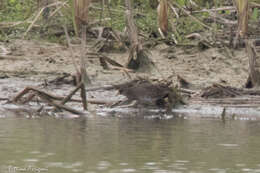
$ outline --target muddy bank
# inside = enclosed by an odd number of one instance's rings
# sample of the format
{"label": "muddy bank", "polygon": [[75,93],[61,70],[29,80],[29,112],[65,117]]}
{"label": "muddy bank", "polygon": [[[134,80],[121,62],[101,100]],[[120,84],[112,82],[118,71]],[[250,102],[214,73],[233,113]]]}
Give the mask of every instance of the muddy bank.
{"label": "muddy bank", "polygon": [[[257,105],[257,99],[254,105],[250,103],[242,105],[226,104],[231,102],[232,98],[229,98],[224,106],[222,101],[217,105],[217,99],[206,99],[199,103],[195,99],[191,99],[188,105],[180,105],[172,109],[172,114],[166,114],[166,109],[162,108],[147,108],[143,107],[135,108],[121,106],[112,108],[107,105],[101,104],[89,104],[89,111],[83,111],[80,102],[69,102],[67,105],[77,110],[84,112],[84,116],[93,116],[97,115],[102,116],[110,116],[122,118],[134,118],[157,119],[169,119],[178,117],[185,119],[195,119],[199,118],[210,119],[217,119],[221,121],[222,119],[224,108],[225,110],[225,120],[260,120],[260,110]],[[36,100],[26,104],[18,104],[8,103],[8,100],[14,98],[14,96],[28,86],[36,86],[40,87],[42,83],[37,81],[28,79],[16,78],[9,78],[5,79],[0,79],[0,86],[1,90],[0,99],[0,118],[11,117],[20,117],[35,118],[39,116],[52,116],[58,118],[78,118],[81,116],[68,112],[53,112],[53,107],[41,103]],[[96,91],[90,91],[87,96],[89,100],[98,100],[109,103],[113,103],[119,100],[125,100],[124,96],[118,94],[117,90],[100,90]],[[66,85],[64,84],[59,86],[55,85],[50,85],[43,90],[59,96],[65,96],[75,88],[71,85]],[[76,100],[80,100],[80,94],[78,93],[72,98]],[[37,111],[44,105],[44,111],[40,113]]]}
{"label": "muddy bank", "polygon": [[[162,44],[150,50],[150,56],[156,67],[150,73],[128,72],[132,79],[138,76],[145,76],[150,78],[171,80],[174,85],[178,84],[177,77],[178,75],[191,82],[194,88],[199,89],[212,85],[212,83],[218,83],[229,86],[242,87],[246,82],[248,74],[248,60],[244,49],[242,49],[231,52],[224,48],[210,48],[203,51],[196,47],[172,47]],[[65,74],[75,74],[75,69],[70,52],[66,46],[37,40],[11,40],[7,43],[0,43],[2,49],[0,56],[0,84],[0,96],[3,104],[5,98],[9,99],[27,86],[39,86],[49,81]],[[103,69],[101,65],[98,57],[89,54],[84,57],[87,62],[87,72],[92,82],[92,86],[86,87],[94,87],[120,83],[130,80],[128,75],[121,71],[112,69],[108,70]],[[88,99],[93,99],[104,100],[110,102],[125,98],[114,91],[96,91],[88,93]],[[73,85],[61,85],[59,86],[51,85],[44,89],[50,92],[54,92],[59,95],[64,96],[73,89]],[[103,52],[103,54],[121,64],[125,64],[128,56],[128,52],[107,53]],[[186,115],[197,114],[201,115],[206,111],[202,108],[200,112],[192,107],[183,106],[178,110],[173,110],[178,113],[184,112]],[[80,61],[81,46],[77,44],[72,44],[76,62]],[[224,111],[219,107],[213,108],[205,113],[209,115],[216,114],[219,116],[219,112]],[[90,110],[105,109],[106,106],[91,105]],[[88,52],[91,52],[93,42],[88,43]],[[80,109],[79,103],[73,103],[70,105]],[[238,114],[248,114],[242,110],[235,113]],[[258,113],[253,110],[248,110],[253,114]]]}
{"label": "muddy bank", "polygon": [[[202,51],[195,47],[168,47],[167,45],[161,44],[150,50],[149,56],[155,64],[156,66],[150,74],[131,73],[131,76],[140,75],[145,75],[157,78],[163,78],[167,79],[169,76],[174,81],[176,81],[176,76],[179,75],[190,81],[203,87],[208,86],[215,82],[218,83],[220,82],[230,86],[242,87],[246,81],[248,72],[248,60],[244,49],[234,51],[232,56],[225,48],[212,48]],[[25,78],[43,78],[42,76],[49,78],[62,73],[74,73],[75,69],[72,62],[71,55],[67,47],[62,45],[36,40],[11,40],[7,43],[0,43],[1,47],[4,47],[8,54],[4,56],[1,55],[0,71],[1,75],[19,76],[19,74],[23,74]],[[87,70],[93,83],[106,84],[124,80],[126,78],[123,73],[116,70],[104,70],[100,64],[99,59],[94,56],[90,55],[85,57],[87,60]],[[104,53],[105,55],[122,64],[126,63],[128,55],[127,52],[113,53]],[[79,61],[81,45],[75,44],[74,43],[73,48],[77,63]],[[89,50],[91,51],[93,44],[91,41],[88,45]]]}

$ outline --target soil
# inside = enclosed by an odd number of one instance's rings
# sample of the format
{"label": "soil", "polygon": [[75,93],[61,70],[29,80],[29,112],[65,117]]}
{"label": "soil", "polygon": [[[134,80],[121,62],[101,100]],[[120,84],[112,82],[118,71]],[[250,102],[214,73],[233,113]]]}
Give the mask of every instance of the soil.
{"label": "soil", "polygon": [[[151,72],[142,73],[140,72],[130,72],[129,75],[122,71],[114,69],[103,69],[97,56],[89,53],[93,51],[94,40],[87,43],[88,48],[83,55],[86,61],[87,67],[87,72],[92,82],[92,86],[86,87],[95,87],[122,83],[130,80],[129,76],[134,79],[139,76],[156,79],[165,79],[170,80],[176,85],[178,84],[177,77],[178,75],[190,82],[194,88],[201,89],[216,83],[236,87],[243,87],[247,80],[248,74],[248,59],[244,48],[231,52],[224,48],[210,48],[205,50],[201,50],[197,47],[184,46],[180,47],[172,46],[161,44],[149,50],[149,57],[154,62],[155,66]],[[42,40],[29,40],[15,39],[8,42],[0,42],[0,100],[9,99],[13,98],[17,93],[27,86],[38,86],[65,74],[75,74],[75,67],[72,59],[75,58],[76,63],[79,63],[83,52],[80,44],[72,44],[73,56],[68,47],[60,44],[52,43]],[[119,95],[114,91],[107,91],[99,92],[95,91],[88,94],[88,98],[104,100],[111,102],[120,99],[125,98]],[[111,52],[102,52],[102,54],[110,58],[123,65],[127,63],[128,52]],[[56,94],[65,95],[75,87],[71,85],[64,85],[61,87],[49,87],[47,90]],[[99,107],[92,105],[95,109]]]}
{"label": "soil", "polygon": [[[136,75],[150,77],[158,79],[170,79],[175,83],[177,83],[177,75],[179,75],[188,81],[200,87],[204,87],[209,86],[213,83],[223,83],[221,84],[237,87],[242,87],[246,82],[248,75],[248,59],[244,48],[242,48],[231,53],[226,51],[228,49],[222,48],[212,48],[202,51],[195,47],[172,47],[162,44],[150,50],[149,56],[156,66],[150,73],[129,73],[134,79]],[[63,73],[75,73],[75,68],[73,64],[71,53],[67,47],[59,44],[51,43],[45,41],[33,40],[11,40],[7,43],[0,42],[0,63],[0,78],[8,77],[12,78],[13,77],[32,78],[38,80],[53,78]],[[100,64],[99,59],[96,57],[90,55],[84,57],[87,61],[87,72],[94,85],[99,85],[112,84],[129,80],[125,74],[117,70],[104,70]],[[102,53],[123,65],[127,62],[128,54],[127,52],[112,53]],[[73,53],[77,62],[80,62],[81,50],[81,46],[78,44],[73,44]],[[93,42],[90,42],[88,51],[90,52]]]}

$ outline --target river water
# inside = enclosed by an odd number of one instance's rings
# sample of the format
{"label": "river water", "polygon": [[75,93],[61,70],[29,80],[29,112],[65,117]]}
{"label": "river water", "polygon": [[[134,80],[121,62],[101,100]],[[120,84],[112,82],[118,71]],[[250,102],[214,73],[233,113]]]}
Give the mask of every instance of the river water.
{"label": "river water", "polygon": [[132,172],[141,173],[185,173],[187,172],[194,173],[213,172],[211,173],[240,172],[260,172],[260,121],[251,121],[231,120],[224,123],[217,119],[213,120],[203,119],[186,119],[176,118],[165,120],[137,118],[137,117],[132,118],[104,117],[97,115],[92,115],[86,118],[68,119],[57,119],[50,117],[33,118],[31,119],[14,117],[6,118],[0,118],[0,173],[21,172],[71,173],[75,172],[86,173],[128,173]]}

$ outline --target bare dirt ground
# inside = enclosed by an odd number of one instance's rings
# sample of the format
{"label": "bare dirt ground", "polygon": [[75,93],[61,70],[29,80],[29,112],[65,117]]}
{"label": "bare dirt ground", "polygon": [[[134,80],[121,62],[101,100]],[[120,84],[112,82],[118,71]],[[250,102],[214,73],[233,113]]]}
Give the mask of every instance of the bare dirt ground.
{"label": "bare dirt ground", "polygon": [[[176,76],[179,75],[186,79],[190,82],[196,84],[201,87],[209,86],[213,83],[223,83],[221,84],[237,87],[241,87],[245,84],[248,74],[248,59],[244,48],[233,52],[233,55],[224,48],[212,48],[202,51],[198,50],[198,48],[178,47],[169,47],[165,45],[158,45],[150,51],[150,57],[156,66],[150,73],[129,73],[133,77],[139,75],[143,75],[154,78],[165,79],[170,77],[170,79],[177,83]],[[61,45],[44,41],[34,40],[22,40],[18,39],[5,43],[0,43],[0,67],[0,78],[11,77],[19,77],[40,80],[52,78],[65,72],[68,73],[75,73],[70,51],[66,46]],[[111,84],[115,82],[120,82],[128,80],[127,76],[123,73],[117,70],[104,70],[100,64],[99,59],[96,57],[86,56],[87,64],[87,71],[93,83],[98,85]],[[126,63],[128,56],[127,52],[123,53],[104,53],[105,55],[122,64]],[[73,47],[73,53],[76,57],[77,62],[80,58],[81,46],[76,43]],[[90,47],[88,51],[92,51]]]}
{"label": "bare dirt ground", "polygon": [[[232,52],[224,48],[212,48],[202,51],[195,47],[172,47],[162,44],[150,49],[149,56],[156,66],[152,71],[147,73],[133,72],[129,73],[133,80],[137,76],[141,76],[158,79],[165,79],[172,80],[174,84],[178,84],[177,75],[179,75],[188,81],[194,84],[195,88],[200,89],[210,86],[214,83],[218,83],[225,85],[239,88],[245,85],[248,75],[248,59],[244,48]],[[5,104],[4,98],[11,99],[19,92],[27,86],[38,86],[48,81],[64,75],[64,73],[74,74],[76,70],[73,64],[72,55],[67,46],[36,40],[25,40],[18,39],[11,40],[7,43],[0,42],[0,103]],[[126,74],[118,70],[105,70],[100,64],[99,58],[89,54],[84,56],[87,63],[87,72],[92,82],[92,86],[86,86],[91,87],[101,86],[119,83],[130,80]],[[103,91],[101,92],[95,91],[88,93],[88,99],[93,99],[109,101],[113,101],[124,98],[113,91]],[[219,117],[223,111],[223,107],[214,108],[198,105],[198,107],[192,108],[184,108],[176,111],[188,113],[193,112],[197,115],[197,108],[200,115],[204,112],[207,116],[210,112]],[[50,86],[44,89],[49,92],[57,95],[66,96],[75,87],[71,85],[65,85],[61,86]],[[103,54],[121,64],[127,63],[128,52],[112,53],[107,53],[103,52]],[[82,54],[82,49],[80,44],[72,44],[73,52],[76,62],[79,62]],[[82,110],[81,106],[77,103],[72,103],[68,105],[78,110]],[[100,112],[99,106],[95,105],[90,105],[90,110]],[[6,114],[6,110],[13,106],[8,105],[7,109],[0,107],[0,114]],[[88,53],[92,51],[93,42],[88,42]],[[232,117],[235,109],[226,110]],[[21,107],[17,107],[17,111],[21,114]],[[252,109],[253,115],[257,114],[254,109]],[[245,113],[240,110],[239,111],[244,117]],[[75,98],[80,98],[78,92]],[[32,109],[29,106],[25,112]],[[102,115],[104,111],[103,107],[101,113]],[[22,109],[27,108],[24,105]],[[201,108],[205,108],[202,112]]]}

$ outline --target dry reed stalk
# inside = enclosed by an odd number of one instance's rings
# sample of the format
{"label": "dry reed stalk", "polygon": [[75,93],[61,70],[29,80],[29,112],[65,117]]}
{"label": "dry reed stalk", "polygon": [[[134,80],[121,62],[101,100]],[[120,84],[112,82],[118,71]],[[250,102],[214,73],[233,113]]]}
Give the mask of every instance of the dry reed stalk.
{"label": "dry reed stalk", "polygon": [[91,0],[75,0],[73,1],[74,3],[74,18],[76,26],[76,34],[79,35],[82,23],[83,24],[88,24],[88,18],[89,6],[91,2]]}
{"label": "dry reed stalk", "polygon": [[159,31],[164,39],[167,35],[168,27],[168,4],[167,0],[160,0],[159,4],[157,8],[158,21],[159,27]]}
{"label": "dry reed stalk", "polygon": [[233,45],[235,47],[237,47],[237,44],[240,37],[242,38],[246,38],[247,37],[248,27],[248,17],[249,19],[248,10],[248,0],[235,0],[235,4],[238,12],[238,28],[235,39]]}

